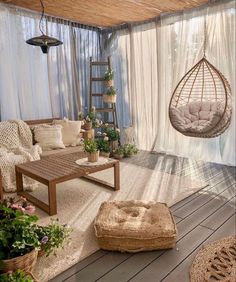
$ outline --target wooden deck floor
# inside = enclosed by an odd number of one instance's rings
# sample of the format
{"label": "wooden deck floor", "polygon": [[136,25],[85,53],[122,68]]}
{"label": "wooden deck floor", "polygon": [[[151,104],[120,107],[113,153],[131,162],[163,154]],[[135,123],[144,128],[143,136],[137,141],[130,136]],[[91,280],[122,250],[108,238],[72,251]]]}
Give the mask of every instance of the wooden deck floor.
{"label": "wooden deck floor", "polygon": [[160,281],[171,282],[185,282],[189,281],[189,270],[192,261],[201,246],[208,243],[228,235],[236,234],[236,215],[235,211],[236,201],[236,172],[235,167],[224,166],[219,164],[207,163],[167,155],[153,154],[149,154],[142,152],[138,156],[127,161],[134,162],[139,165],[153,167],[158,163],[158,168],[163,171],[180,175],[190,175],[201,179],[205,179],[209,186],[197,193],[192,195],[171,207],[174,216],[177,223],[178,233],[178,238],[177,247],[171,250],[146,252],[134,254],[98,251],[72,267],[53,279],[52,282],[59,282],[63,281],[70,282],[91,282],[95,281],[104,282],[124,282],[129,281],[136,282],[140,281],[149,282],[156,282]]}

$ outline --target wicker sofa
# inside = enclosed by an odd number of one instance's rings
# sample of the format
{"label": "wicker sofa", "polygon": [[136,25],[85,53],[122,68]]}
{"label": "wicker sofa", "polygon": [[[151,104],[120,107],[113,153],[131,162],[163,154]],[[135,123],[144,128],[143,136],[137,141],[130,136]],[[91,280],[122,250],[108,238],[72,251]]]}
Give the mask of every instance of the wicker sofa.
{"label": "wicker sofa", "polygon": [[[63,149],[58,149],[46,151],[43,151],[41,158],[44,158],[50,155],[57,154],[66,154],[82,151],[83,149],[81,145],[73,147],[67,147]],[[58,120],[60,118],[55,118],[51,119],[47,119],[33,120],[24,121],[30,126],[28,127],[33,127],[37,125],[44,124],[52,124],[53,120],[57,119]],[[93,129],[91,130],[83,130],[83,132],[81,132],[81,137],[85,139],[94,137],[94,131]],[[0,171],[0,199],[4,198],[3,197],[3,188],[2,183],[1,168]]]}

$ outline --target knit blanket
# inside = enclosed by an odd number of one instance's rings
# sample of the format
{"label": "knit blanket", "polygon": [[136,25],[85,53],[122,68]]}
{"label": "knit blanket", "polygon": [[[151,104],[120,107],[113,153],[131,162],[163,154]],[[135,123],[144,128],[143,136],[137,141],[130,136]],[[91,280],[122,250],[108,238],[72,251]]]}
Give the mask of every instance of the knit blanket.
{"label": "knit blanket", "polygon": [[[40,159],[40,155],[42,151],[38,145],[32,146],[32,134],[30,129],[28,125],[24,122],[20,120],[14,120],[12,121],[8,121],[0,122],[0,168],[2,176],[2,182],[3,188],[5,192],[16,192],[15,164],[16,165],[26,162]],[[29,190],[32,191],[36,185],[35,181],[27,177],[23,177],[24,185],[25,190]]]}

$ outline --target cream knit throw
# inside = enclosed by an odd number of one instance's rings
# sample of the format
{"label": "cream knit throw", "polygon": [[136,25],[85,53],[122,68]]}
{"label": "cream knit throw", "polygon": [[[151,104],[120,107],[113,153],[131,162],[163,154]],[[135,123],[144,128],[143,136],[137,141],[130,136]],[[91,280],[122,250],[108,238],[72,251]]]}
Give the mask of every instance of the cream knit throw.
{"label": "cream knit throw", "polygon": [[[0,168],[2,176],[3,187],[5,192],[12,192],[16,191],[15,170],[15,165],[30,161],[36,160],[40,159],[41,148],[37,145],[33,146],[32,143],[32,134],[30,129],[28,125],[22,121],[18,120],[8,121],[0,122]],[[32,179],[24,177],[24,185],[27,190],[31,190],[35,187],[35,183]]]}

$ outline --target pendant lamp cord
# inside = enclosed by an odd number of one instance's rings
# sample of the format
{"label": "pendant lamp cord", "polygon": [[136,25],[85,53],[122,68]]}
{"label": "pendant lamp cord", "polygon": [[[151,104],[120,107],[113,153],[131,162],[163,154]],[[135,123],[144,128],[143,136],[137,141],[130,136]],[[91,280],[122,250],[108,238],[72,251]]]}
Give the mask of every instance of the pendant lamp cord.
{"label": "pendant lamp cord", "polygon": [[204,40],[203,51],[203,55],[205,58],[206,48],[206,39],[207,35],[206,32],[207,34],[206,27],[206,17],[204,17]]}
{"label": "pendant lamp cord", "polygon": [[42,0],[40,0],[41,5],[42,9],[41,17],[39,23],[39,28],[42,34],[44,35],[43,29],[42,26],[42,22],[44,17],[45,9],[44,5]]}

